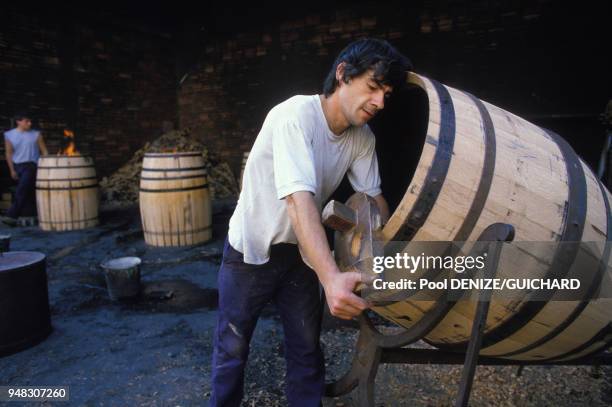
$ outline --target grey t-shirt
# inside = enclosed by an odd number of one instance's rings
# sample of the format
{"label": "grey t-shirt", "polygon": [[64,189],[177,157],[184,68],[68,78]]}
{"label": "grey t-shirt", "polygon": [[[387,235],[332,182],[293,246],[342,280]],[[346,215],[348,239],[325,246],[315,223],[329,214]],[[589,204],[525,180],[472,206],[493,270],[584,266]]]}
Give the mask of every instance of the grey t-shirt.
{"label": "grey t-shirt", "polygon": [[12,144],[14,151],[12,159],[14,163],[19,164],[19,163],[32,162],[37,163],[40,155],[39,147],[37,142],[40,132],[35,130],[21,131],[16,128],[4,133],[5,138]]}
{"label": "grey t-shirt", "polygon": [[375,152],[375,136],[367,125],[349,128],[338,137],[330,130],[324,115],[319,95],[297,95],[270,109],[246,162],[241,190],[237,206],[230,220],[228,236],[231,247],[244,254],[244,262],[251,264],[264,264],[269,260],[270,246],[276,243],[298,243],[291,225],[283,198],[297,191],[310,191],[321,212],[323,204],[337,188],[346,173],[353,188],[374,197],[381,193],[377,158]]}

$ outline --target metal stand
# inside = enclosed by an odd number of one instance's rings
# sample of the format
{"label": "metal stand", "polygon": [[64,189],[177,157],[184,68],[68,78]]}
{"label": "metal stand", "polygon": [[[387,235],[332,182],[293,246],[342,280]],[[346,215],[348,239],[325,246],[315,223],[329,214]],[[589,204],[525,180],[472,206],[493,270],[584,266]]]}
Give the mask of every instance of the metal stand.
{"label": "metal stand", "polygon": [[[333,397],[348,393],[357,387],[357,399],[355,405],[367,407],[374,406],[374,383],[379,363],[434,364],[464,364],[455,406],[467,406],[471,391],[477,364],[484,365],[612,365],[612,358],[610,353],[566,362],[518,361],[479,356],[485,326],[490,303],[490,291],[483,291],[479,299],[468,348],[466,354],[432,349],[404,349],[403,347],[416,342],[432,331],[456,303],[445,299],[439,300],[434,307],[409,329],[394,335],[385,335],[379,332],[364,312],[359,319],[360,331],[350,369],[344,376],[326,386],[326,396]],[[484,230],[478,240],[485,242],[508,242],[514,239],[514,229],[511,225],[496,223]],[[494,244],[489,252],[484,273],[484,278],[491,278],[495,275],[501,252],[501,244]]]}

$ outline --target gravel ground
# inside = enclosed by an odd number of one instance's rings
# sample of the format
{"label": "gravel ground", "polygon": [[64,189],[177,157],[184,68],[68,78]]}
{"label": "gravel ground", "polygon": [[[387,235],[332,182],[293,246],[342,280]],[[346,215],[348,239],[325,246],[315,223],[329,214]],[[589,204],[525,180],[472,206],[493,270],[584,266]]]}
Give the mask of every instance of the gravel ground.
{"label": "gravel ground", "polygon": [[[205,406],[210,393],[210,362],[213,330],[216,316],[216,276],[228,214],[224,212],[214,218],[215,240],[197,247],[165,249],[147,247],[142,239],[137,208],[104,213],[102,226],[84,231],[47,234],[35,228],[10,229],[13,250],[37,250],[47,254],[50,298],[54,331],[44,342],[30,349],[0,359],[0,385],[25,386],[70,385],[70,403],[9,403],[5,405],[146,406]],[[610,371],[588,367],[526,367],[518,377],[517,367],[478,367],[470,405],[531,406],[603,406],[612,405]],[[450,406],[455,398],[461,372],[459,366],[417,365],[381,365],[376,378],[376,405],[393,406]],[[274,309],[268,307],[257,325],[246,371],[244,406],[285,406],[284,385],[285,367],[280,320]],[[104,259],[135,254],[143,259],[142,273],[143,295],[139,301],[129,304],[116,304],[108,299],[99,265]],[[324,323],[322,342],[325,349],[328,381],[339,377],[348,370],[357,333],[355,324],[346,324],[327,318]],[[355,392],[342,397],[324,399],[324,406],[352,406]],[[164,299],[160,294],[172,291],[171,297]]]}

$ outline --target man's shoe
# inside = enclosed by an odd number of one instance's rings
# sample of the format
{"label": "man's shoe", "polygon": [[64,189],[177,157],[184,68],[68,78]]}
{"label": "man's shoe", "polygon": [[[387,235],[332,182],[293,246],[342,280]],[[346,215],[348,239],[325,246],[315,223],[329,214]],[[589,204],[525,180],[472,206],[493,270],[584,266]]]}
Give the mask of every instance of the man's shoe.
{"label": "man's shoe", "polygon": [[37,219],[37,217],[33,216],[29,216],[31,217],[21,217],[16,220],[17,225],[23,227],[28,227],[35,226],[38,224]]}
{"label": "man's shoe", "polygon": [[7,216],[0,216],[0,222],[4,223],[6,225],[13,227],[17,226],[18,221],[17,220],[17,219]]}

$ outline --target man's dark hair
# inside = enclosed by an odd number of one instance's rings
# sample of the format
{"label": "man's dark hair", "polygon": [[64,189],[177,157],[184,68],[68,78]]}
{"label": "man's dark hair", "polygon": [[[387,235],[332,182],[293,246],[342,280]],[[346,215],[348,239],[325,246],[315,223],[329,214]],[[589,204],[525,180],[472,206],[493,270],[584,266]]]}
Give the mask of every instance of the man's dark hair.
{"label": "man's dark hair", "polygon": [[336,91],[338,84],[336,77],[336,71],[339,64],[346,62],[342,79],[346,84],[351,79],[362,74],[370,69],[374,69],[374,80],[379,84],[392,86],[394,90],[399,89],[405,86],[406,78],[406,71],[412,70],[412,65],[409,59],[403,55],[396,49],[386,41],[377,39],[365,38],[351,43],[342,50],[336,59],[324,82],[323,88],[323,92],[327,98]]}
{"label": "man's dark hair", "polygon": [[26,119],[31,119],[31,116],[28,114],[24,112],[19,112],[13,116],[13,119],[15,122],[20,121]]}

